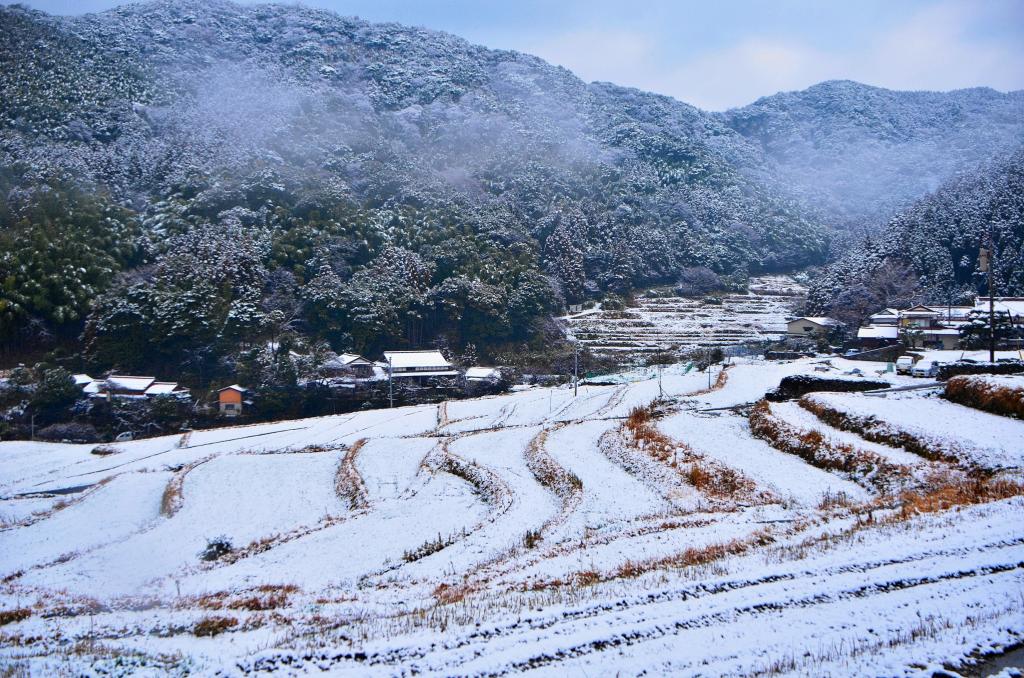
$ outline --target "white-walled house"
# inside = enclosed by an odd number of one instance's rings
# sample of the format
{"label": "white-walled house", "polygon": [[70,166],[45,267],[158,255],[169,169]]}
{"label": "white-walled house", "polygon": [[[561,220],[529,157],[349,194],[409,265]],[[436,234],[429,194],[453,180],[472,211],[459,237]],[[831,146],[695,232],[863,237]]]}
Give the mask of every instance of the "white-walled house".
{"label": "white-walled house", "polygon": [[459,372],[438,350],[428,350],[424,351],[384,351],[384,357],[392,378],[421,381],[430,378],[450,378],[459,376]]}
{"label": "white-walled house", "polygon": [[190,398],[190,393],[189,389],[180,385],[176,382],[161,382],[150,376],[120,375],[110,375],[104,379],[94,379],[86,374],[73,374],[76,385],[80,386],[85,394],[91,397],[109,399],[114,398],[133,399],[150,398],[160,396],[179,398]]}
{"label": "white-walled house", "polygon": [[827,317],[801,317],[788,321],[787,326],[787,335],[791,337],[816,337],[827,336],[834,329],[843,325],[840,321]]}

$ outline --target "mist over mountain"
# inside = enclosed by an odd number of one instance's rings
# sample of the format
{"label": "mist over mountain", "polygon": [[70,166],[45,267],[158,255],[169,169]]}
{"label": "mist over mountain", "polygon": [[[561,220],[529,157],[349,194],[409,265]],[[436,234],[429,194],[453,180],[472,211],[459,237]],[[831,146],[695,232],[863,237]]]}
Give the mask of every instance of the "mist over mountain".
{"label": "mist over mountain", "polygon": [[781,93],[763,98],[750,105],[720,114],[725,123],[762,147],[777,179],[791,188],[806,204],[815,205],[833,225],[867,233],[884,225],[889,218],[925,194],[937,189],[945,180],[1024,143],[1024,91],[1001,93],[985,87],[945,92],[898,92],[847,81],[828,81],[802,91]]}
{"label": "mist over mountain", "polygon": [[883,287],[891,286],[895,278],[904,278],[896,287],[915,293],[917,301],[957,303],[970,303],[977,292],[987,293],[987,277],[978,268],[979,249],[987,246],[991,237],[994,294],[999,295],[1024,295],[1024,149],[1012,153],[1002,154],[973,171],[953,178],[890,220],[877,236],[869,237],[826,268],[812,283],[809,301],[813,310],[825,312],[840,307],[862,306],[866,309],[888,304]]}
{"label": "mist over mountain", "polygon": [[824,261],[833,229],[873,223],[995,152],[1021,143],[1022,93],[1001,94],[983,89],[940,94],[888,92],[851,83],[824,83],[803,92],[776,95],[724,114],[708,113],[673,99],[605,83],[585,83],[566,70],[521,53],[486,49],[445,33],[360,20],[297,6],[239,5],[224,1],[162,0],[79,17],[55,17],[18,7],[0,7],[0,275],[0,335],[7,346],[83,334],[93,359],[129,367],[174,363],[203,345],[214,362],[252,341],[291,332],[357,351],[434,342],[497,344],[536,338],[545,317],[563,304],[674,280],[683,267],[700,265],[740,279],[753,272],[795,270]]}

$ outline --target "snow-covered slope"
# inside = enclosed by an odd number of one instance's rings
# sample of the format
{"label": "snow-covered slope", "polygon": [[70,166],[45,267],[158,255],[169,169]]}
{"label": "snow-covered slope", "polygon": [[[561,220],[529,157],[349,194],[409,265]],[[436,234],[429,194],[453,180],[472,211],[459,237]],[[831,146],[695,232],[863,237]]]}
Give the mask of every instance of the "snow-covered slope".
{"label": "snow-covered slope", "polygon": [[[963,484],[967,467],[922,458],[831,428],[795,404],[775,404],[773,414],[803,431],[821,430],[832,439],[921,470],[890,497],[855,474],[843,474],[751,436],[743,409],[786,375],[813,371],[816,361],[769,363],[753,360],[731,366],[709,391],[707,374],[666,369],[661,387],[667,397],[653,410],[643,409],[659,396],[657,378],[636,374],[617,385],[540,389],[472,400],[216,430],[124,443],[118,453],[96,458],[87,446],[0,442],[0,511],[12,524],[0,530],[0,665],[40,675],[63,671],[137,671],[236,675],[266,671],[349,674],[501,674],[526,670],[563,675],[605,673],[911,673],[1014,641],[1024,629],[1018,591],[1024,582],[1024,536],[1016,451],[1003,445],[971,460],[997,476]],[[977,431],[1022,424],[911,393],[896,400],[870,399],[902,420],[938,421],[949,444],[972,445]],[[208,560],[199,557],[212,537],[230,541],[230,550]],[[851,409],[863,396],[815,396]]]}

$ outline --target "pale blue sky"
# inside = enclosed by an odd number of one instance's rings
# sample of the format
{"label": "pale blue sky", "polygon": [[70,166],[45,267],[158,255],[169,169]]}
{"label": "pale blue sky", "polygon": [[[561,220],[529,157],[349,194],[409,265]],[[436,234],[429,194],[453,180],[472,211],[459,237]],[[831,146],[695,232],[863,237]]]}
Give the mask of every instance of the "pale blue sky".
{"label": "pale blue sky", "polygon": [[[741,105],[777,91],[803,88],[826,79],[850,79],[894,89],[951,89],[983,85],[1002,90],[1024,89],[1024,0],[728,0],[623,2],[610,0],[525,0],[494,2],[466,0],[305,0],[305,4],[377,21],[392,21],[449,31],[485,46],[526,51],[568,68],[587,80],[603,80],[660,92],[714,111]],[[115,0],[23,0],[24,4],[52,13],[75,14],[102,10],[122,3]]]}

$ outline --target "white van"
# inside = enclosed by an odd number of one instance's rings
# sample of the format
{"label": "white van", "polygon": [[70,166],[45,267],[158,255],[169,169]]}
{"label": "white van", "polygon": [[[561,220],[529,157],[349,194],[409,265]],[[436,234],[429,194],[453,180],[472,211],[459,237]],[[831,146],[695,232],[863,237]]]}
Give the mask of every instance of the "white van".
{"label": "white van", "polygon": [[913,366],[911,373],[912,377],[937,377],[938,371],[939,363],[931,360],[921,360]]}
{"label": "white van", "polygon": [[897,374],[910,374],[914,364],[914,360],[912,356],[906,355],[896,359],[896,370]]}

